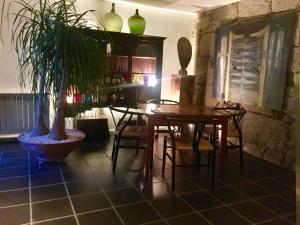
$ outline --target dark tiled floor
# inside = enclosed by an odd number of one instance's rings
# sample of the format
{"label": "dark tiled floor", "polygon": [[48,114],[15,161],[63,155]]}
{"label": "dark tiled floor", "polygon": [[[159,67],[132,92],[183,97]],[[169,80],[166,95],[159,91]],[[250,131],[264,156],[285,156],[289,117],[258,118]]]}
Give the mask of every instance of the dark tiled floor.
{"label": "dark tiled floor", "polygon": [[137,156],[134,149],[121,149],[116,173],[112,174],[112,167],[110,158],[112,143],[99,144],[95,143],[85,144],[78,150],[70,154],[64,162],[58,163],[41,164],[18,144],[0,144],[0,225],[140,225],[228,225],[288,225],[295,224],[295,174],[290,171],[245,154],[245,168],[240,171],[237,151],[229,151],[226,170],[223,180],[217,179],[215,189],[210,191],[210,171],[206,168],[202,168],[198,174],[195,168],[177,168],[176,173],[176,191],[172,194],[170,180],[171,173],[169,164],[166,168],[165,177],[161,177],[162,137],[155,142],[154,168],[152,176],[145,181],[142,169],[144,154],[142,149]]}

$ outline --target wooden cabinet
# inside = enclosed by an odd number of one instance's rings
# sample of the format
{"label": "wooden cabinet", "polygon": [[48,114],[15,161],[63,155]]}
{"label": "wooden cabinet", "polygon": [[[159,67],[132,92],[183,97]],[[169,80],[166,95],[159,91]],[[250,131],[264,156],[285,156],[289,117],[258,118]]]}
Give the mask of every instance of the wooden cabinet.
{"label": "wooden cabinet", "polygon": [[156,98],[160,98],[161,88],[162,66],[164,37],[132,35],[127,33],[108,32],[113,44],[107,44],[107,56],[111,67],[110,69],[111,73],[105,101],[109,104],[132,106],[136,106],[136,102],[145,102],[150,99]]}

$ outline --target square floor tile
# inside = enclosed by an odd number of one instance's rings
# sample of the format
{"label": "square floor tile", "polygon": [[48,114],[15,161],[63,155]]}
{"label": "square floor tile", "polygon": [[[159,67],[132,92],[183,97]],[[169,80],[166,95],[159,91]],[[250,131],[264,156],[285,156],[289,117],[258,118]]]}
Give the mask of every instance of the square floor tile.
{"label": "square floor tile", "polygon": [[[205,175],[200,175],[196,177],[189,178],[190,180],[201,187],[208,189],[211,189],[211,177],[212,176],[208,175],[203,174]],[[215,188],[221,187],[225,185],[227,185],[223,182],[224,181],[220,179],[216,179],[215,182]]]}
{"label": "square floor tile", "polygon": [[70,215],[74,215],[73,214],[69,200],[66,198],[62,199],[56,200],[42,202],[38,203],[33,203],[32,206],[33,221],[35,222],[49,219],[61,217]]}
{"label": "square floor tile", "polygon": [[173,196],[175,197],[170,197],[162,199],[152,200],[150,202],[163,217],[169,217],[176,216],[191,212],[193,211],[191,207],[190,207],[183,201],[177,197]]}
{"label": "square floor tile", "polygon": [[2,157],[2,159],[7,159],[11,158],[9,159],[20,158],[27,158],[28,156],[28,152],[24,150],[20,150],[14,151],[15,150],[11,150],[9,151],[4,151]]}
{"label": "square floor tile", "polygon": [[26,158],[16,158],[14,159],[10,158],[8,159],[2,159],[0,162],[0,168],[13,167],[24,167],[28,166],[28,159]]}
{"label": "square floor tile", "polygon": [[20,206],[5,208],[0,208],[0,219],[1,217],[0,223],[4,225],[18,225],[28,223],[30,222],[30,214],[29,203],[28,205],[24,205]]}
{"label": "square floor tile", "polygon": [[213,224],[216,225],[223,225],[227,224],[234,225],[250,225],[250,223],[237,214],[227,207],[223,207],[221,208],[217,208],[204,211],[200,213]]}
{"label": "square floor tile", "polygon": [[264,179],[259,181],[256,183],[262,186],[275,193],[284,192],[284,191],[288,191],[290,190],[290,186],[284,184],[280,182],[275,180],[276,179]]}
{"label": "square floor tile", "polygon": [[223,202],[228,204],[231,203],[248,200],[248,197],[238,192],[232,188],[228,187],[224,187],[222,188],[218,188],[214,190],[210,191],[211,196],[212,195],[219,200]]}
{"label": "square floor tile", "polygon": [[66,183],[68,191],[71,196],[74,195],[86,194],[90,193],[97,192],[101,191],[103,189],[93,180],[89,180],[85,181],[81,181]]}
{"label": "square floor tile", "polygon": [[234,186],[233,187],[237,190],[241,192],[251,198],[262,197],[260,196],[271,195],[272,193],[272,192],[261,186],[256,184],[257,183],[251,182],[243,182]]}
{"label": "square floor tile", "polygon": [[74,170],[78,170],[78,169],[82,170],[89,169],[89,168],[84,160],[76,160],[72,161],[65,161],[59,165],[60,167],[63,171]]}
{"label": "square floor tile", "polygon": [[74,217],[74,216],[70,217],[60,219],[56,219],[44,222],[36,223],[33,224],[36,225],[77,225],[76,221]]}
{"label": "square floor tile", "polygon": [[92,167],[90,168],[95,177],[101,178],[114,176],[114,172],[113,171],[112,166],[99,166],[97,167]]}
{"label": "square floor tile", "polygon": [[128,181],[124,178],[119,176],[113,176],[115,177],[104,178],[99,180],[102,188],[105,190],[116,189],[123,188],[129,186],[131,186]]}
{"label": "square floor tile", "polygon": [[0,207],[2,207],[16,205],[29,203],[29,190],[27,189],[18,189],[20,190],[8,191],[4,192],[0,192]]}
{"label": "square floor tile", "polygon": [[38,164],[30,167],[30,172],[32,175],[36,174],[53,173],[59,173],[59,165],[56,163],[45,163],[41,164]]}
{"label": "square floor tile", "polygon": [[58,173],[49,173],[45,174],[31,175],[31,186],[39,186],[55,184],[62,183],[63,181],[60,174]]}
{"label": "square floor tile", "polygon": [[156,221],[158,222],[147,223],[147,225],[167,225],[165,222],[161,221]]}
{"label": "square floor tile", "polygon": [[136,225],[144,223],[153,221],[161,219],[160,218],[160,217],[153,209],[148,203],[144,202],[140,203],[137,203],[125,206],[119,207],[116,208],[126,225]]}
{"label": "square floor tile", "polygon": [[296,185],[296,176],[294,172],[293,172],[290,174],[281,176],[277,178],[277,180],[292,187],[295,187]]}
{"label": "square floor tile", "polygon": [[267,222],[265,222],[258,225],[290,225],[292,224],[282,219],[277,219]]}
{"label": "square floor tile", "polygon": [[271,211],[252,201],[247,201],[249,202],[246,202],[238,204],[234,204],[230,206],[232,208],[242,215],[250,221],[254,223],[256,223],[271,219],[276,217],[278,215],[276,215]]}
{"label": "square floor tile", "polygon": [[296,202],[296,190],[290,190],[292,191],[284,192],[280,193],[279,196],[288,201],[291,203],[295,204]]}
{"label": "square floor tile", "polygon": [[171,225],[204,225],[209,225],[209,223],[198,214],[194,213],[192,214],[190,214],[182,216],[176,217],[177,218],[168,219],[168,223]]}
{"label": "square floor tile", "polygon": [[84,180],[89,180],[94,179],[94,177],[92,173],[89,169],[74,169],[76,170],[71,170],[65,171],[63,172],[64,180],[67,182],[77,181]]}
{"label": "square floor tile", "polygon": [[200,210],[221,206],[222,204],[224,204],[217,200],[208,193],[209,192],[203,191],[199,191],[201,192],[196,192],[185,194],[181,196],[188,204],[196,210]]}
{"label": "square floor tile", "polygon": [[145,200],[144,199],[138,191],[134,188],[125,188],[127,189],[123,189],[108,191],[107,194],[112,202],[115,206],[120,205],[137,202],[141,201]]}
{"label": "square floor tile", "polygon": [[144,185],[138,187],[139,191],[148,199],[154,199],[171,196],[174,195],[171,188],[171,184],[170,184],[166,182],[159,182],[157,183],[152,183]]}
{"label": "square floor tile", "polygon": [[269,196],[271,197],[266,197],[255,200],[257,201],[268,208],[274,211],[280,215],[288,214],[289,213],[293,213],[296,211],[296,207],[295,205],[288,202],[279,197],[275,196]]}
{"label": "square floor tile", "polygon": [[287,216],[285,216],[285,219],[291,222],[291,223],[296,224],[297,217],[296,219],[297,216],[296,213],[292,213],[294,214],[291,214]]}
{"label": "square floor tile", "polygon": [[64,184],[59,184],[55,185],[52,185],[39,187],[33,188],[31,190],[32,203],[33,202],[48,200],[67,197],[67,195]]}
{"label": "square floor tile", "polygon": [[72,202],[74,206],[76,213],[81,213],[96,210],[107,208],[111,207],[111,205],[106,197],[104,193],[95,193],[91,194],[76,196],[71,197]]}
{"label": "square floor tile", "polygon": [[[176,180],[175,183],[175,192],[179,194],[188,193],[186,192],[191,192],[203,189],[204,188],[200,188],[199,186],[192,182],[188,179],[179,179],[181,180]],[[171,183],[168,184],[171,186]]]}
{"label": "square floor tile", "polygon": [[79,215],[78,217],[80,224],[81,225],[122,225],[122,223],[117,215],[112,209],[107,209],[109,210],[104,210],[96,212],[87,213]]}
{"label": "square floor tile", "polygon": [[28,166],[24,167],[16,167],[4,168],[0,169],[0,179],[3,178],[17,177],[26,176],[28,175]]}
{"label": "square floor tile", "polygon": [[112,161],[109,158],[105,157],[101,157],[103,158],[98,158],[86,159],[86,162],[89,167],[96,167],[100,165],[101,166],[107,166],[112,165]]}
{"label": "square floor tile", "polygon": [[[274,164],[267,162],[267,164],[263,166],[258,168],[260,172],[265,174],[270,177],[273,176],[281,176],[286,175],[290,173],[290,171],[284,168]],[[255,158],[254,160],[256,160]]]}
{"label": "square floor tile", "polygon": [[27,188],[28,187],[29,179],[28,177],[20,177],[18,178],[12,178],[4,179],[0,179],[0,191],[10,190],[15,189]]}

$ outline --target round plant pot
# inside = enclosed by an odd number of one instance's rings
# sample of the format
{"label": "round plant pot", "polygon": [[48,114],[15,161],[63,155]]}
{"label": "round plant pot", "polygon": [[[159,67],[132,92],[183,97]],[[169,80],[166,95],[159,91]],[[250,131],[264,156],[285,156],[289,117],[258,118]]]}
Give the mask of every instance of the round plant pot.
{"label": "round plant pot", "polygon": [[18,140],[27,151],[34,154],[37,159],[41,162],[50,161],[60,161],[64,159],[67,155],[78,147],[82,142],[86,135],[82,132],[77,130],[65,130],[68,136],[67,140],[58,141],[47,139],[48,135],[37,137],[29,138],[30,132],[21,133],[17,138]]}

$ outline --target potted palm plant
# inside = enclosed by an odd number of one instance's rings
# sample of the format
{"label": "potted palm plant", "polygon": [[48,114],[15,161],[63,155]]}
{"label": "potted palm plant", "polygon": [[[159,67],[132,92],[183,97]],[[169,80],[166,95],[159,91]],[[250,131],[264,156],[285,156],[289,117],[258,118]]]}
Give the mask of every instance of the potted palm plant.
{"label": "potted palm plant", "polygon": [[[85,136],[82,132],[75,130],[65,130],[64,112],[67,103],[66,98],[72,87],[82,94],[89,95],[99,96],[103,89],[105,82],[106,66],[105,47],[101,35],[106,33],[100,32],[96,39],[91,33],[91,29],[101,30],[101,26],[89,25],[89,20],[84,17],[93,12],[93,10],[89,10],[82,13],[75,6],[75,0],[62,0],[58,1],[48,0],[39,0],[35,1],[21,0],[17,0],[10,3],[4,0],[1,12],[1,29],[4,17],[13,15],[11,39],[17,53],[20,71],[20,77],[21,85],[24,85],[30,81],[32,91],[39,93],[38,98],[36,122],[34,128],[29,132],[23,133],[19,135],[18,139],[28,150],[33,151],[40,160],[61,160],[70,152],[78,146]],[[50,131],[45,124],[44,115],[45,103],[46,99],[49,95],[53,97],[55,108],[55,116]],[[3,13],[7,10],[7,14]]]}

